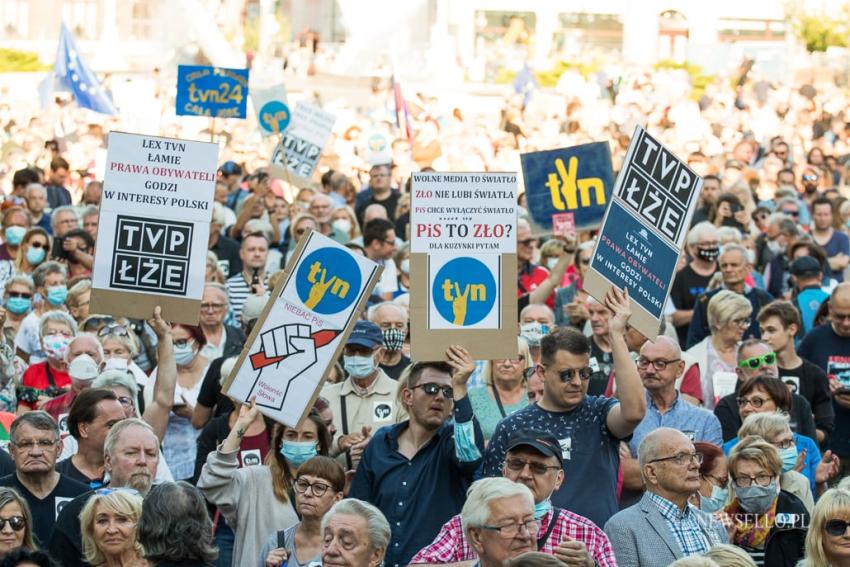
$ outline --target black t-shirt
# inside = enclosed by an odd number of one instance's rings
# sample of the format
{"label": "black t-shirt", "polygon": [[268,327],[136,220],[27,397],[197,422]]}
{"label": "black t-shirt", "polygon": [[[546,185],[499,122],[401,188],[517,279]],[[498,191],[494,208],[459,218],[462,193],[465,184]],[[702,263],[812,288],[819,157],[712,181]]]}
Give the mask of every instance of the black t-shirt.
{"label": "black t-shirt", "polygon": [[0,486],[15,488],[27,502],[29,506],[33,520],[33,531],[37,544],[41,547],[49,541],[59,514],[70,501],[89,490],[87,486],[60,474],[59,481],[53,491],[43,499],[39,499],[34,495],[21,483],[16,474],[11,474],[0,479]]}
{"label": "black t-shirt", "polygon": [[72,461],[72,457],[68,457],[68,458],[57,463],[54,468],[63,475],[80,483],[86,485],[87,489],[94,489],[104,486],[103,478],[97,479],[90,479],[75,466]]}
{"label": "black t-shirt", "polygon": [[607,387],[608,382],[613,366],[613,357],[611,352],[604,352],[597,344],[595,340],[591,339],[591,349],[589,365],[593,371],[589,381],[587,396],[603,396]]}
{"label": "black t-shirt", "polygon": [[411,359],[403,354],[402,353],[400,361],[394,365],[390,366],[385,365],[381,363],[380,368],[391,378],[397,381],[406,367],[411,363]]}
{"label": "black t-shirt", "polygon": [[387,212],[387,219],[394,219],[396,210],[401,194],[397,189],[392,189],[388,197],[383,200],[377,200],[371,190],[368,194],[364,195],[367,198],[358,198],[356,205],[356,216],[361,229],[364,227],[364,217],[365,209],[370,205],[375,204],[379,204],[383,205]]}
{"label": "black t-shirt", "polygon": [[229,271],[224,277],[228,277],[242,272],[243,265],[239,256],[240,246],[238,242],[224,235],[219,235],[218,240],[214,246],[210,250],[215,253],[218,258],[219,262],[227,262]]}
{"label": "black t-shirt", "polygon": [[15,466],[14,462],[6,450],[0,448],[0,477],[4,477],[15,473]]}
{"label": "black t-shirt", "polygon": [[226,357],[220,357],[211,362],[204,377],[197,399],[197,403],[208,408],[214,408],[212,418],[231,413],[234,408],[233,402],[226,396],[221,393],[221,367]]}
{"label": "black t-shirt", "polygon": [[[703,276],[694,271],[690,264],[688,264],[676,274],[670,293],[670,299],[675,307],[680,310],[692,310],[695,306],[697,297],[706,291],[705,289],[712,276]],[[680,325],[675,327],[680,344],[685,345],[687,338],[687,333],[689,324]]]}
{"label": "black t-shirt", "polygon": [[90,497],[94,495],[93,490],[83,493],[69,502],[59,514],[56,519],[55,526],[47,546],[48,553],[64,567],[89,567],[83,558],[81,529],[79,515]]}
{"label": "black t-shirt", "polygon": [[779,373],[784,382],[793,386],[794,392],[808,400],[812,407],[816,427],[829,435],[833,432],[835,416],[829,391],[828,379],[825,372],[821,368],[804,359],[799,367],[792,369],[779,368]]}

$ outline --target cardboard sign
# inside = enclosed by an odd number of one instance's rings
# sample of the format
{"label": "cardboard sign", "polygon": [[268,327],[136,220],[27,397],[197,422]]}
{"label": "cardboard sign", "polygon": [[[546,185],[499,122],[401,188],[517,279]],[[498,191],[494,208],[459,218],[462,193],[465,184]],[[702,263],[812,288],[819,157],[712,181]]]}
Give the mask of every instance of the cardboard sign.
{"label": "cardboard sign", "polygon": [[665,302],[668,298],[677,263],[702,185],[702,178],[638,125],[617,180],[613,198],[606,214],[584,283],[584,290],[601,302],[610,286],[628,289],[632,308],[631,325],[648,338],[653,339],[657,336]]}
{"label": "cardboard sign", "polygon": [[273,292],[230,376],[222,388],[225,393],[238,401],[246,402],[255,396],[259,410],[272,419],[296,428],[310,410],[325,377],[339,357],[346,341],[382,272],[382,267],[312,230],[298,245],[285,269],[286,274]]}
{"label": "cardboard sign", "polygon": [[576,229],[574,213],[559,213],[552,216],[552,227],[553,235],[558,236],[562,236],[569,239],[576,237]]}
{"label": "cardboard sign", "polygon": [[249,94],[249,70],[199,66],[179,65],[178,70],[176,105],[176,114],[226,118],[246,118],[247,98]]}
{"label": "cardboard sign", "polygon": [[114,132],[109,133],[107,158],[92,281],[91,312],[138,318],[150,318],[154,306],[160,305],[169,320],[197,325],[204,280],[207,247],[218,155],[218,145],[209,143]]}
{"label": "cardboard sign", "polygon": [[291,121],[291,113],[287,101],[287,89],[283,83],[275,86],[266,88],[252,88],[251,97],[262,136],[277,135],[285,131]]}
{"label": "cardboard sign", "polygon": [[614,186],[614,179],[609,145],[603,141],[561,149],[528,153],[520,156],[529,210],[535,223],[544,228],[551,228],[554,214],[569,212],[574,214],[576,229],[583,230],[597,228],[601,223]]}
{"label": "cardboard sign", "polygon": [[315,168],[334,125],[335,116],[315,106],[301,102],[296,106],[292,116],[292,120],[281,141],[273,151],[270,162],[270,169],[275,177],[285,179],[287,168],[291,175],[305,182],[309,182],[312,178]]}
{"label": "cardboard sign", "polygon": [[411,246],[411,333],[413,357],[418,360],[443,360],[448,346],[462,343],[477,359],[503,358],[516,350],[516,335],[513,323],[516,319],[516,173],[441,173],[413,173],[412,187]]}

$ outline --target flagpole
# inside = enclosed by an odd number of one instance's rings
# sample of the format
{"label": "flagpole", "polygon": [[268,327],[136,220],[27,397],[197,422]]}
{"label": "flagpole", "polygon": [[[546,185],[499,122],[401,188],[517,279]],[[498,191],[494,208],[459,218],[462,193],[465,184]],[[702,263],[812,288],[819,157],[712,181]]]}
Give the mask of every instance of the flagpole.
{"label": "flagpole", "polygon": [[211,120],[210,135],[210,141],[211,143],[215,141],[215,123],[216,119],[215,115],[213,115]]}

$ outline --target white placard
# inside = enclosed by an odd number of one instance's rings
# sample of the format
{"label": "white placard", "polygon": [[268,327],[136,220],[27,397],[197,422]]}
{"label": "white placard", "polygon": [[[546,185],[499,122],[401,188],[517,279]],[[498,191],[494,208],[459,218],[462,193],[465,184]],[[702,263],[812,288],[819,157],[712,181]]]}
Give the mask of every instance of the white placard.
{"label": "white placard", "polygon": [[299,101],[292,114],[292,120],[283,137],[282,142],[277,145],[271,156],[271,165],[279,169],[286,167],[292,175],[303,180],[310,180],[335,122],[335,116],[318,107]]}
{"label": "white placard", "polygon": [[428,260],[429,288],[428,329],[437,329],[466,330],[471,329],[501,329],[501,254],[481,254],[473,257],[447,253],[429,254]]}

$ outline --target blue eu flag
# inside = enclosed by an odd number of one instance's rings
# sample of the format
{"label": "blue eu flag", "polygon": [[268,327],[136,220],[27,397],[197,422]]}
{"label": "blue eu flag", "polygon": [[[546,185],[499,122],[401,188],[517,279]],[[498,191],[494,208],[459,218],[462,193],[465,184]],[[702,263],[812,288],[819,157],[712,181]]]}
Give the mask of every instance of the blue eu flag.
{"label": "blue eu flag", "polygon": [[71,33],[63,22],[61,28],[55,64],[52,78],[60,85],[60,89],[71,92],[80,107],[89,109],[99,113],[112,115],[117,114],[117,110],[96,76],[88,67],[80,56]]}

